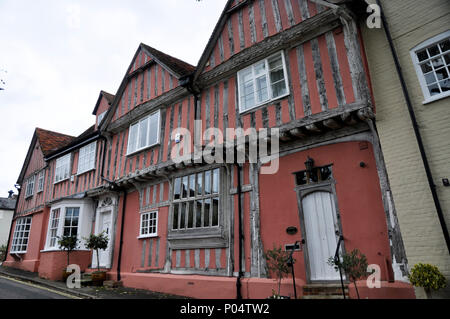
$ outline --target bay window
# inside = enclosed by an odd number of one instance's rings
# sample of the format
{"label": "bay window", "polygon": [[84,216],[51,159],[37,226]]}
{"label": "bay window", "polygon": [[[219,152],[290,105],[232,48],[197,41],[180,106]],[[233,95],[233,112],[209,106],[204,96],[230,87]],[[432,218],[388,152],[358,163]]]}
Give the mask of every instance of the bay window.
{"label": "bay window", "polygon": [[[48,222],[47,235],[44,251],[49,250],[59,250],[58,238],[64,236],[74,236],[80,239],[86,238],[91,234],[92,226],[92,219],[94,215],[94,210],[93,203],[88,200],[65,200],[53,206],[50,211],[50,217]],[[78,249],[85,246],[80,242]]]}
{"label": "bay window", "polygon": [[131,154],[151,146],[156,145],[159,141],[160,112],[158,111],[145,117],[130,126],[129,131],[127,151],[127,155]]}
{"label": "bay window", "polygon": [[289,93],[288,88],[286,68],[283,52],[279,52],[238,72],[238,80],[239,106],[240,112],[244,112],[248,110],[281,97],[285,96]]}

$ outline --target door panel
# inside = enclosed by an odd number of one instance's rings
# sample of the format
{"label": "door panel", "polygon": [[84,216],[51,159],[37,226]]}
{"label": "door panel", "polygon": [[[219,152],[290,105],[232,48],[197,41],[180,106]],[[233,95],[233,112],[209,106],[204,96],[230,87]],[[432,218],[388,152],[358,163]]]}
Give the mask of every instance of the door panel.
{"label": "door panel", "polygon": [[329,257],[334,256],[337,245],[336,226],[336,218],[335,203],[331,193],[320,191],[306,195],[302,200],[302,208],[303,212],[306,236],[306,244],[308,252],[308,261],[311,281],[330,281],[339,280],[339,275],[332,266],[328,265],[328,261]]}

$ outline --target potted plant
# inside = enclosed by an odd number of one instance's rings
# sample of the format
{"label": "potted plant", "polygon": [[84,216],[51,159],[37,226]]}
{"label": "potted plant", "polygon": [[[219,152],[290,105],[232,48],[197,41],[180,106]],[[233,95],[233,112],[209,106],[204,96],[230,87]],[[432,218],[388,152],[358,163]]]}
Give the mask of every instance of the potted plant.
{"label": "potted plant", "polygon": [[86,240],[85,247],[88,249],[95,251],[97,256],[97,271],[92,273],[92,279],[93,285],[97,286],[101,286],[106,279],[106,271],[100,271],[99,254],[99,250],[105,250],[108,246],[109,239],[106,234],[103,232],[97,235],[92,234],[87,238],[84,239]]}
{"label": "potted plant", "polygon": [[429,264],[425,264],[419,263],[414,265],[409,274],[408,277],[412,285],[416,287],[423,287],[426,292],[427,298],[432,299],[431,291],[435,290],[436,291],[446,287],[446,279],[436,266]]}
{"label": "potted plant", "polygon": [[[277,275],[278,285],[278,291],[272,290],[272,296],[268,297],[271,299],[289,299],[289,296],[281,296],[280,292],[281,288],[281,282],[283,277],[289,273],[289,267],[288,265],[290,261],[290,254],[283,250],[280,245],[277,249],[275,246],[272,250],[268,250],[263,254],[267,262],[267,266],[268,270],[273,272]],[[296,262],[293,259],[292,262]]]}
{"label": "potted plant", "polygon": [[[65,235],[61,237],[56,237],[58,238],[58,242],[59,248],[66,251],[67,253],[67,268],[70,264],[70,253],[76,249],[79,241],[75,235],[67,236],[69,235]],[[63,281],[66,281],[67,279],[72,273],[67,271],[66,267],[64,270],[63,268]]]}
{"label": "potted plant", "polygon": [[347,276],[348,279],[353,282],[359,300],[360,298],[356,283],[357,280],[367,277],[368,274],[367,271],[368,264],[366,256],[357,249],[355,249],[348,253],[341,254],[341,258],[337,258],[331,257],[328,260],[328,264],[334,267],[337,271],[341,268]]}

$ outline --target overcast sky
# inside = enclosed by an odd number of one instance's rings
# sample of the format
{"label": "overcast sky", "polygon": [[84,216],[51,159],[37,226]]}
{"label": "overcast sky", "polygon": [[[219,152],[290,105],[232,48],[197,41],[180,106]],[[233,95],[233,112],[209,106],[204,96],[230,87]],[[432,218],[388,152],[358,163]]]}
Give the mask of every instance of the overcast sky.
{"label": "overcast sky", "polygon": [[115,94],[136,50],[141,42],[187,62],[196,65],[227,0],[204,0],[200,2],[193,0],[137,0],[129,1],[109,0],[81,1],[41,0],[37,1],[23,0],[0,0],[0,78],[7,83],[0,86],[0,114],[1,118],[0,133],[1,148],[0,165],[0,197],[6,197],[8,190],[13,189],[24,161],[35,127],[42,128],[76,136],[96,122],[92,112],[101,89]]}

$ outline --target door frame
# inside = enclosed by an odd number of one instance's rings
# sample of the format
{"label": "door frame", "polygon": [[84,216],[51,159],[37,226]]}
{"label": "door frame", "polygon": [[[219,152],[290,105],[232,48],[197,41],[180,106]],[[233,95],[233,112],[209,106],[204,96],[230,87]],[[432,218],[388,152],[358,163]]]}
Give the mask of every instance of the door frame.
{"label": "door frame", "polygon": [[[305,225],[305,221],[303,207],[302,203],[304,198],[308,195],[317,192],[326,192],[331,194],[334,201],[335,209],[335,216],[333,216],[334,221],[338,228],[340,235],[343,235],[342,225],[341,221],[341,217],[338,206],[336,191],[335,186],[336,182],[331,176],[330,179],[317,183],[311,184],[299,185],[294,188],[297,196],[298,211],[299,215],[300,227],[301,233],[304,250],[304,257],[306,277],[306,283],[329,283],[340,282],[340,279],[329,281],[331,280],[311,280],[311,273],[309,259],[308,247],[306,242],[307,240],[307,231]],[[342,240],[340,248],[341,253],[345,253],[345,242]]]}
{"label": "door frame", "polygon": [[[112,261],[114,256],[114,248],[116,229],[117,221],[118,203],[117,196],[109,194],[110,195],[103,196],[99,199],[97,208],[95,214],[95,221],[94,234],[99,234],[102,225],[100,225],[101,218],[100,218],[103,213],[110,212],[110,218],[111,222],[110,231],[110,236],[108,244],[109,246],[109,255],[107,258],[107,262],[105,266],[101,266],[101,268],[110,269],[112,265]],[[97,267],[97,259],[95,256],[95,251],[92,255],[91,265],[92,269]]]}

